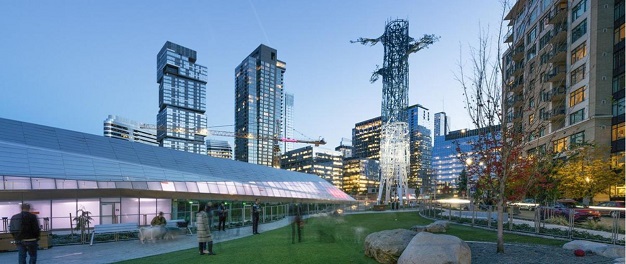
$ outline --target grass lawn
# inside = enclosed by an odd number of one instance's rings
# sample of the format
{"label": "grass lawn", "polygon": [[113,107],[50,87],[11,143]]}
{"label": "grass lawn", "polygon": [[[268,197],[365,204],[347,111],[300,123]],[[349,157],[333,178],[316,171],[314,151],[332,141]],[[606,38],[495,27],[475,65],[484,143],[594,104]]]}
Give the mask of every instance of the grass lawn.
{"label": "grass lawn", "polygon": [[[400,228],[408,228],[414,225],[425,225],[433,221],[419,217],[416,212],[397,212],[392,213],[348,215],[339,217],[324,217],[307,219],[303,234],[303,242],[292,244],[292,230],[291,226],[265,232],[261,234],[220,243],[214,245],[214,250],[218,255],[210,256],[198,254],[198,248],[191,249],[122,262],[123,263],[238,263],[246,264],[265,263],[309,263],[313,264],[322,263],[377,263],[376,261],[364,255],[363,244],[365,237],[372,232]],[[451,225],[447,233],[456,236],[466,241],[483,241],[496,242],[496,232],[458,225]],[[562,246],[565,241],[510,234],[505,234],[505,243],[526,243]]]}

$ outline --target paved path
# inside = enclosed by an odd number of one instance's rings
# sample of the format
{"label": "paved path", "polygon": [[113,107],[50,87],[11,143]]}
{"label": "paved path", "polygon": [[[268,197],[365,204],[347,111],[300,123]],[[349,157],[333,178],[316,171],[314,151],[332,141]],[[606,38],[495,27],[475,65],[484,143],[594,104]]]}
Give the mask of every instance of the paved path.
{"label": "paved path", "polygon": [[[87,245],[78,245],[56,246],[46,250],[38,250],[38,263],[56,263],[71,264],[75,263],[79,264],[92,263],[110,263],[149,256],[198,247],[197,239],[195,235],[181,235],[172,240],[160,240],[154,243],[147,242],[143,244],[138,240],[121,241],[101,243],[96,243],[92,246]],[[227,241],[252,235],[252,226],[245,226],[245,227],[230,229],[221,232],[213,231],[213,237],[215,242]],[[289,217],[272,223],[260,224],[259,228],[260,232],[272,230],[285,226],[289,224]],[[18,259],[18,255],[17,251],[0,253],[0,263],[16,263]]]}

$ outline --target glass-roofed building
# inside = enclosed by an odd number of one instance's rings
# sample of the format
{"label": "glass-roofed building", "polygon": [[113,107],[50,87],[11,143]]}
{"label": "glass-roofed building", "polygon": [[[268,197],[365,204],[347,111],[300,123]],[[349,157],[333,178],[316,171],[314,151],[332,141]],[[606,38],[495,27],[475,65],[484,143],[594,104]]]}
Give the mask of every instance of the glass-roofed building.
{"label": "glass-roofed building", "polygon": [[69,216],[82,209],[92,213],[93,225],[112,223],[132,223],[145,224],[145,219],[150,219],[161,210],[172,219],[179,219],[191,214],[194,208],[184,207],[202,201],[226,201],[230,203],[241,202],[245,208],[245,201],[253,201],[256,197],[267,203],[294,202],[328,204],[342,204],[354,202],[351,197],[325,180],[315,175],[276,169],[270,167],[192,153],[39,125],[0,118],[0,217],[9,217],[18,211],[18,204],[24,202],[31,203],[41,219],[48,218],[50,229],[70,228]]}

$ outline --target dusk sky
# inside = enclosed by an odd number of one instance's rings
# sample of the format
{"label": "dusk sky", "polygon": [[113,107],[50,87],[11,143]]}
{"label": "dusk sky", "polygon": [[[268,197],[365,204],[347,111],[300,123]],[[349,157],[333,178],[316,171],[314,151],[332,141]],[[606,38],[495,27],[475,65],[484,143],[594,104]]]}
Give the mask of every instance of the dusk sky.
{"label": "dusk sky", "polygon": [[[278,50],[278,58],[286,63],[285,92],[294,94],[294,137],[302,139],[325,138],[328,143],[324,148],[334,149],[342,138],[350,138],[354,124],[380,115],[382,78],[372,84],[369,79],[376,66],[383,63],[383,44],[370,47],[349,42],[360,37],[375,38],[383,34],[385,23],[393,19],[409,19],[409,34],[417,40],[425,34],[437,34],[441,39],[428,48],[411,55],[409,105],[420,104],[430,109],[430,129],[434,113],[445,111],[451,118],[450,129],[472,128],[464,106],[461,87],[454,77],[458,70],[461,48],[465,59],[469,58],[469,45],[477,45],[480,27],[487,28],[495,35],[500,22],[502,8],[499,0],[408,1],[356,0],[339,1],[235,0],[212,1],[3,1],[0,5],[0,26],[2,58],[0,65],[0,117],[99,135],[103,135],[103,122],[110,113],[141,122],[155,124],[158,110],[158,85],[156,81],[156,55],[167,40],[197,51],[197,64],[208,66],[207,113],[209,129],[234,131],[234,71],[236,66],[261,43]],[[233,143],[232,138],[215,137]]]}

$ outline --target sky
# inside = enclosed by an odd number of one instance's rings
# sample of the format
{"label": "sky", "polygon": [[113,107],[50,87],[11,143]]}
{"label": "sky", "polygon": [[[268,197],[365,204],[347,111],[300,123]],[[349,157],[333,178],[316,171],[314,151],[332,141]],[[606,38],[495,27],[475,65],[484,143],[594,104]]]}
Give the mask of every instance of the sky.
{"label": "sky", "polygon": [[[426,127],[432,128],[434,113],[445,111],[450,118],[450,130],[471,128],[459,82],[455,79],[460,63],[468,66],[469,46],[477,46],[480,28],[487,28],[494,35],[499,27],[502,10],[500,0],[475,0],[427,1],[335,0],[299,1],[287,0],[125,1],[119,0],[99,1],[1,1],[0,6],[0,117],[99,135],[103,135],[103,122],[110,113],[143,123],[155,124],[158,111],[158,84],[156,78],[156,55],[167,40],[197,51],[197,64],[208,67],[207,100],[206,114],[210,130],[234,131],[234,68],[259,45],[264,44],[277,50],[277,57],[288,64],[284,79],[284,91],[294,94],[294,139],[324,139],[329,143],[323,148],[334,149],[343,138],[350,139],[355,123],[379,116],[382,96],[382,78],[371,84],[369,79],[376,66],[383,64],[384,50],[382,44],[366,46],[349,42],[360,37],[376,38],[382,35],[387,21],[397,19],[409,20],[409,35],[419,40],[425,33],[440,36],[438,43],[409,56],[409,105],[420,104],[430,110],[430,120]],[[234,141],[230,138],[214,137],[223,140]]]}

